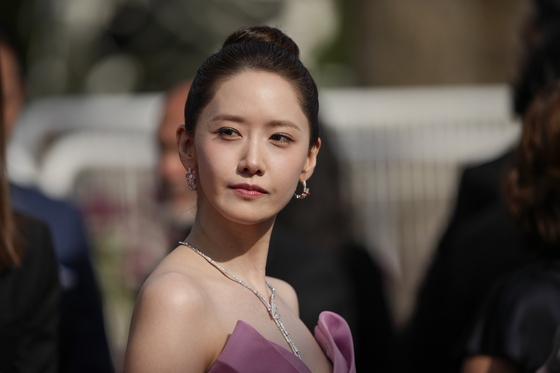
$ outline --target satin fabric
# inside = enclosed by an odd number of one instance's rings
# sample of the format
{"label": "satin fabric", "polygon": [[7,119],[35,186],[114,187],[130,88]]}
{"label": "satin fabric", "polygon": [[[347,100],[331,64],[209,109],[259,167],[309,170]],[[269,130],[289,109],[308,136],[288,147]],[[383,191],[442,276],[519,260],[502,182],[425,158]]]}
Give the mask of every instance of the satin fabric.
{"label": "satin fabric", "polygon": [[[244,321],[239,320],[223,350],[208,373],[254,373],[258,372],[307,373],[312,373],[304,362],[287,349],[265,338],[256,330]],[[333,373],[355,373],[354,349],[350,330],[345,320],[337,314],[326,311],[320,314],[318,324],[315,328],[315,338],[323,351],[331,361],[333,365]]]}
{"label": "satin fabric", "polygon": [[555,331],[560,327],[560,260],[545,260],[526,266],[505,279],[495,287],[475,327],[467,346],[467,353],[475,355],[484,355],[505,358],[514,363],[520,373],[533,373],[545,363],[553,345]]}

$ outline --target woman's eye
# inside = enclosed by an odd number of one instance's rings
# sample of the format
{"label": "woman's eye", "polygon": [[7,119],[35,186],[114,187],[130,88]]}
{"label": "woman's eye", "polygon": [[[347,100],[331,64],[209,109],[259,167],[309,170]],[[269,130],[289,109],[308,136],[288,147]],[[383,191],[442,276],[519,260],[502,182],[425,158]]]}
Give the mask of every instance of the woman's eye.
{"label": "woman's eye", "polygon": [[277,143],[281,144],[285,144],[295,141],[289,137],[285,135],[279,134],[275,134],[271,136],[271,140]]}
{"label": "woman's eye", "polygon": [[218,131],[219,135],[225,138],[231,138],[235,137],[240,134],[235,130],[231,128],[223,128]]}

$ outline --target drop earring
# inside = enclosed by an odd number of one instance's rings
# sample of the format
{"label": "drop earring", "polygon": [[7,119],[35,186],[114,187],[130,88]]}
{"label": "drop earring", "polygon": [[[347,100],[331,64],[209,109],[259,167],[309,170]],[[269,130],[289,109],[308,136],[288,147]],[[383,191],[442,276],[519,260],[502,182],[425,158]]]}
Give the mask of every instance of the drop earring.
{"label": "drop earring", "polygon": [[193,173],[190,166],[185,174],[185,176],[187,183],[187,185],[190,191],[197,191],[196,176],[194,173],[194,171]]}
{"label": "drop earring", "polygon": [[294,193],[294,197],[297,199],[303,199],[310,195],[309,187],[308,189],[306,186],[306,181],[301,182],[303,186],[303,190],[301,194],[297,194],[297,189],[296,192]]}

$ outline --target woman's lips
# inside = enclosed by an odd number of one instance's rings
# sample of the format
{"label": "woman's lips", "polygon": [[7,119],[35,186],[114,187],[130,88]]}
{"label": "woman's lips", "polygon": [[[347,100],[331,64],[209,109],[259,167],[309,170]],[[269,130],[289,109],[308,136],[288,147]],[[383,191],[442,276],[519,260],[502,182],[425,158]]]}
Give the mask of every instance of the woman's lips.
{"label": "woman's lips", "polygon": [[236,184],[229,187],[235,192],[235,193],[243,198],[248,199],[254,199],[259,198],[269,193],[263,188],[262,188],[257,185],[245,184]]}

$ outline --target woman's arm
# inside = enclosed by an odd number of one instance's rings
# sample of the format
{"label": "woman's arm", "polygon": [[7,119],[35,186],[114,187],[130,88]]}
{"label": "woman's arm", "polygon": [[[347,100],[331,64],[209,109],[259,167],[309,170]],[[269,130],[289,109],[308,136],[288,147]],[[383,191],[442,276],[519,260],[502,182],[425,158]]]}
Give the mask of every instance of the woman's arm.
{"label": "woman's arm", "polygon": [[491,356],[483,355],[474,355],[466,358],[463,364],[462,373],[517,373],[517,370],[513,364],[509,361],[505,359]]}
{"label": "woman's arm", "polygon": [[213,360],[212,355],[212,344],[209,340],[208,326],[205,306],[207,302],[203,292],[198,289],[185,275],[177,273],[167,273],[147,281],[139,295],[133,314],[125,360],[125,369],[126,373],[179,372],[207,372]]}

